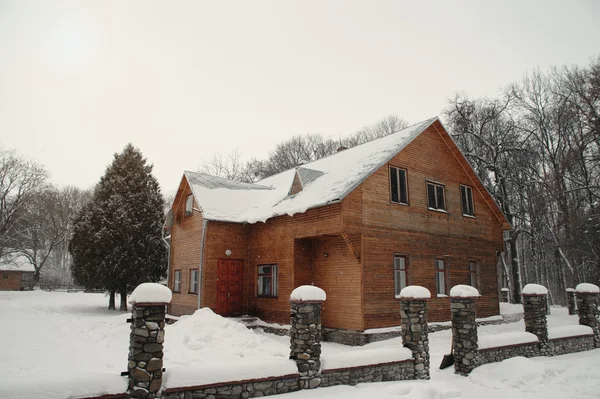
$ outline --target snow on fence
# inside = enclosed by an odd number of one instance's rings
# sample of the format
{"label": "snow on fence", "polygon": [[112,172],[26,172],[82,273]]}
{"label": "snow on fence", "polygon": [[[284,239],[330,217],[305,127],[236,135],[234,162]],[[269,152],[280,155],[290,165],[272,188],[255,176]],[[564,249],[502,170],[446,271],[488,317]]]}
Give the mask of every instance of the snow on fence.
{"label": "snow on fence", "polygon": [[518,356],[526,357],[559,355],[600,348],[600,338],[598,316],[598,310],[595,305],[599,295],[597,286],[590,284],[581,284],[575,290],[580,325],[555,327],[549,329],[547,325],[547,288],[529,283],[523,290],[522,294],[526,332],[515,332],[478,337],[477,328],[475,321],[475,307],[476,295],[467,296],[463,290],[455,290],[461,294],[451,295],[452,324],[453,332],[453,353],[455,360],[455,373],[466,375],[479,365],[495,362]]}

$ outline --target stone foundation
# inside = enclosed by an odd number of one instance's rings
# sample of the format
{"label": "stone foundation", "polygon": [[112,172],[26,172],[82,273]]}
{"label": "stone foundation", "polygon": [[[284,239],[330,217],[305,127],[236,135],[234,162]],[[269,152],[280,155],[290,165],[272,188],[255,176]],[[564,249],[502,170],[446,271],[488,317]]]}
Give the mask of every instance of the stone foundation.
{"label": "stone foundation", "polygon": [[579,352],[584,351],[590,350],[594,349],[594,335],[587,335],[589,336],[584,336],[561,338],[549,340],[549,344],[550,350],[553,356]]}
{"label": "stone foundation", "polygon": [[163,392],[162,399],[242,399],[267,396],[287,393],[299,390],[298,375],[273,378],[269,378],[246,381],[230,382],[200,386],[168,389]]}
{"label": "stone foundation", "polygon": [[529,358],[530,357],[540,356],[540,351],[538,342],[507,346],[498,347],[482,349],[478,350],[476,364],[479,366],[490,363],[499,362],[514,357],[521,356]]}
{"label": "stone foundation", "polygon": [[338,385],[355,385],[359,383],[389,381],[412,380],[415,378],[414,371],[414,361],[410,360],[406,361],[371,365],[330,370],[323,370],[321,376],[321,387],[326,387]]}

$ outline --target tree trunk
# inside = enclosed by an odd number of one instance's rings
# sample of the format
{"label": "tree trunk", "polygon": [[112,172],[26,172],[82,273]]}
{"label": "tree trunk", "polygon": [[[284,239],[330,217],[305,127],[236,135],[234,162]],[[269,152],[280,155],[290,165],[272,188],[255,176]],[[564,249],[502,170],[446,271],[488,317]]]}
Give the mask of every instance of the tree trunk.
{"label": "tree trunk", "polygon": [[39,284],[40,276],[40,269],[35,269],[35,271],[33,277],[33,282],[34,286],[37,286]]}
{"label": "tree trunk", "polygon": [[120,311],[126,311],[128,310],[127,303],[127,292],[126,288],[122,288],[119,290],[120,296]]}
{"label": "tree trunk", "polygon": [[509,244],[511,260],[511,271],[513,286],[513,303],[517,304],[521,303],[521,283],[519,262],[518,255],[517,241],[518,235],[514,235],[510,237]]}
{"label": "tree trunk", "polygon": [[108,309],[111,310],[115,310],[115,291],[116,290],[112,289],[109,294],[109,304]]}

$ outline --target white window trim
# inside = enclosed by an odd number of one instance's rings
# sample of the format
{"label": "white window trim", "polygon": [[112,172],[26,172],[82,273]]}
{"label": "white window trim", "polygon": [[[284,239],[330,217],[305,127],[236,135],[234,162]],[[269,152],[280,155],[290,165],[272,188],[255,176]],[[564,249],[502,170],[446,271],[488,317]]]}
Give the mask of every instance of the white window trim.
{"label": "white window trim", "polygon": [[[428,209],[432,211],[435,211],[444,213],[448,213],[448,209],[447,211],[448,206],[447,201],[446,188],[444,184],[431,180],[426,180],[426,194]],[[437,198],[437,186],[442,187],[443,191],[443,203],[446,209],[438,208],[433,208],[429,206],[429,192],[428,187],[430,184],[434,186],[434,193],[436,200],[436,204],[438,203]]]}
{"label": "white window trim", "polygon": [[[173,291],[176,292],[181,292],[181,271],[179,268],[178,270],[174,270],[174,278]],[[179,278],[176,277],[180,276],[179,277]]]}
{"label": "white window trim", "polygon": [[[476,218],[475,215],[474,206],[473,189],[470,185],[460,184],[459,186],[460,192],[461,206],[461,210],[462,216],[472,218]],[[468,188],[470,192],[471,196],[471,206],[472,214],[466,214],[462,212],[463,205],[462,192],[463,187]]]}
{"label": "white window trim", "polygon": [[[266,263],[257,265],[257,289],[256,293],[257,297],[266,298],[278,298],[278,264],[274,263]],[[260,267],[264,267],[269,265],[271,268],[271,294],[267,295],[260,293],[262,287],[260,283],[261,280]]]}
{"label": "white window trim", "polygon": [[[404,288],[409,285],[408,268],[408,256],[399,253],[395,253],[393,257],[394,261],[393,265],[394,279],[394,289],[395,297],[397,297],[400,293],[401,292],[396,292],[397,275],[396,271],[404,272],[404,276],[405,284],[403,288],[400,279],[400,291]],[[403,258],[404,260],[404,269],[396,269],[395,264],[395,259],[398,258]]]}

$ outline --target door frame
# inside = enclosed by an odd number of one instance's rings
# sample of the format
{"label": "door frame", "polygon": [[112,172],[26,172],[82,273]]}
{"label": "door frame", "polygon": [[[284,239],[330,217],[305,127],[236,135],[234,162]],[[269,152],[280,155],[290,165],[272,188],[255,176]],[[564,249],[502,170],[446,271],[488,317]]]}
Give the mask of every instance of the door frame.
{"label": "door frame", "polygon": [[[241,265],[239,285],[240,289],[240,309],[239,313],[242,314],[243,304],[244,303],[243,299],[244,285],[243,287],[244,279],[244,271],[245,259],[241,258],[217,258],[217,270],[216,293],[216,304],[215,309],[217,314],[226,317],[232,316],[235,312],[231,312],[230,310],[228,301],[226,301],[225,310],[220,306],[219,295],[219,290],[221,282],[219,280],[221,264],[222,261],[232,261],[239,262]],[[227,284],[227,294],[229,294],[229,284]]]}

